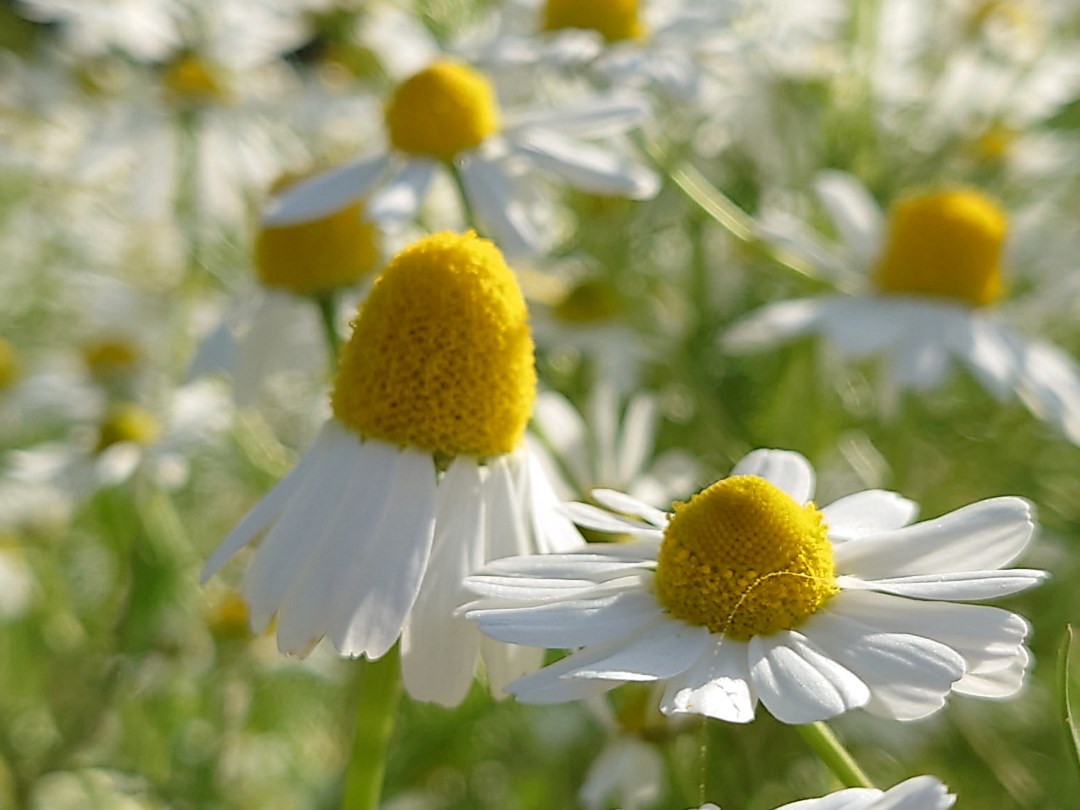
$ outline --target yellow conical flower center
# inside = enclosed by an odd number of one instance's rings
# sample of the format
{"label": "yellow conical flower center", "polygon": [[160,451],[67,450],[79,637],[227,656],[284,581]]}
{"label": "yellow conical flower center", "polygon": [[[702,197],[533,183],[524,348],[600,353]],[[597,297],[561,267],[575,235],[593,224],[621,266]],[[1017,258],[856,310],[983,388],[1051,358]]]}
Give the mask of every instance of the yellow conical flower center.
{"label": "yellow conical flower center", "polygon": [[610,284],[598,279],[582,281],[571,289],[553,308],[553,313],[558,319],[568,323],[586,324],[607,321],[617,316],[621,309],[621,302],[617,292]]}
{"label": "yellow conical flower center", "polygon": [[130,442],[144,447],[153,444],[161,433],[159,422],[147,411],[134,403],[126,402],[114,405],[109,411],[100,427],[97,451],[99,452],[117,443]]}
{"label": "yellow conical flower center", "polygon": [[958,299],[978,305],[991,303],[1002,296],[1001,254],[1008,227],[1007,217],[999,207],[976,191],[952,190],[908,197],[894,204],[890,213],[888,242],[875,270],[875,282],[882,291],[931,295]]}
{"label": "yellow conical flower center", "polygon": [[572,28],[594,30],[598,32],[609,42],[640,38],[646,33],[638,14],[638,0],[547,0],[544,10],[543,29],[550,31]]}
{"label": "yellow conical flower center", "polygon": [[665,530],[656,573],[655,588],[658,599],[675,617],[740,640],[793,628],[820,609],[837,590],[831,543],[823,519],[813,504],[800,505],[774,485],[757,476],[733,476],[717,482],[685,503],[675,504],[675,513]]}
{"label": "yellow conical flower center", "polygon": [[[298,295],[314,295],[356,283],[375,268],[379,253],[377,227],[365,217],[363,202],[358,200],[345,208],[323,218],[299,224],[261,228],[256,235],[254,250],[255,269],[261,283],[269,287],[281,288]],[[274,190],[293,184],[287,181]]]}
{"label": "yellow conical flower center", "polygon": [[83,344],[81,352],[85,365],[93,376],[102,380],[107,380],[127,374],[133,371],[142,358],[141,350],[131,342],[122,338],[107,338]]}
{"label": "yellow conical flower center", "polygon": [[519,444],[535,398],[534,352],[524,299],[514,277],[496,246],[472,234],[441,233],[426,237],[399,253],[379,276],[360,309],[350,342],[343,348],[331,401],[336,418],[362,435],[425,450],[440,456],[468,455],[482,458],[510,452]]}
{"label": "yellow conical flower center", "polygon": [[486,78],[470,67],[446,61],[439,61],[403,82],[396,89],[385,108],[385,118],[391,142],[399,151],[449,161],[463,151],[474,148],[498,130],[498,109],[493,88]]}
{"label": "yellow conical flower center", "polygon": [[194,54],[188,54],[178,59],[167,67],[162,79],[165,89],[176,101],[186,104],[221,103],[229,100],[230,95],[220,70]]}
{"label": "yellow conical flower center", "polygon": [[21,374],[21,368],[17,352],[12,344],[0,336],[0,391],[12,387],[18,380]]}

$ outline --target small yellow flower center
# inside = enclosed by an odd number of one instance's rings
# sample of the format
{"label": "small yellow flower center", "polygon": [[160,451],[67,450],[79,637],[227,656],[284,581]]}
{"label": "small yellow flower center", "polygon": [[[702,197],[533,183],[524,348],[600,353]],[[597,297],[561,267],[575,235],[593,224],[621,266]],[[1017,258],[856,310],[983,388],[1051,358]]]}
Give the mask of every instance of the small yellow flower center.
{"label": "small yellow flower center", "polygon": [[362,435],[425,450],[444,457],[467,455],[482,458],[506,453],[518,446],[531,412],[536,386],[533,346],[525,302],[514,276],[494,244],[470,234],[441,233],[426,237],[400,252],[377,278],[354,323],[353,335],[342,351],[331,401],[336,418]]}
{"label": "small yellow flower center", "polygon": [[656,596],[673,616],[741,641],[793,628],[820,609],[837,591],[832,549],[822,517],[813,504],[800,505],[771,483],[757,476],[733,476],[717,482],[685,503],[678,503],[666,530],[659,555],[655,582]]}
{"label": "small yellow flower center", "polygon": [[560,320],[568,323],[581,324],[604,322],[614,318],[621,312],[621,301],[616,290],[610,284],[598,279],[590,279],[582,282],[573,287],[553,308],[554,315]]}
{"label": "small yellow flower center", "polygon": [[207,619],[207,624],[213,636],[219,640],[228,641],[238,641],[251,639],[250,620],[248,605],[239,593],[229,592],[222,597],[210,610]]}
{"label": "small yellow flower center", "polygon": [[493,88],[485,77],[470,67],[446,61],[439,61],[401,83],[394,92],[385,108],[385,118],[391,142],[399,151],[449,161],[462,152],[474,148],[498,130],[499,113]]}
{"label": "small yellow flower center", "polygon": [[973,157],[980,161],[988,163],[996,163],[1002,161],[1008,154],[1016,139],[1017,134],[1014,130],[1002,123],[994,123],[972,141],[969,146],[969,150]]}
{"label": "small yellow flower center", "polygon": [[100,380],[109,380],[131,373],[142,359],[142,354],[138,347],[129,341],[122,338],[107,338],[83,344],[81,351],[83,360],[91,375]]}
{"label": "small yellow flower center", "polygon": [[976,305],[988,304],[1000,298],[1003,292],[1000,262],[1003,244],[1008,230],[1007,216],[999,207],[976,191],[952,190],[908,197],[894,204],[890,213],[888,242],[875,270],[875,282],[880,289],[887,292],[923,294],[957,299]]}
{"label": "small yellow flower center", "polygon": [[21,366],[15,347],[7,340],[0,336],[0,391],[10,388],[16,383],[21,375]]}
{"label": "small yellow flower center", "polygon": [[645,34],[645,29],[639,18],[638,0],[547,0],[544,10],[543,23],[544,30],[551,31],[572,28],[598,31],[608,43],[640,38]]}
{"label": "small yellow flower center", "polygon": [[[256,235],[254,257],[256,271],[261,283],[269,287],[280,288],[297,295],[314,295],[354,284],[374,270],[379,254],[379,232],[376,226],[366,218],[363,201],[357,201],[343,209],[320,219],[292,225],[261,228]],[[279,191],[297,181],[277,183],[274,190]]]}
{"label": "small yellow flower center", "polygon": [[145,447],[155,443],[161,432],[160,425],[153,415],[135,403],[123,402],[111,407],[100,427],[96,450],[100,452],[115,444],[129,442]]}
{"label": "small yellow flower center", "polygon": [[220,70],[192,53],[181,57],[167,67],[162,78],[162,83],[166,90],[177,102],[188,105],[227,102],[231,96]]}

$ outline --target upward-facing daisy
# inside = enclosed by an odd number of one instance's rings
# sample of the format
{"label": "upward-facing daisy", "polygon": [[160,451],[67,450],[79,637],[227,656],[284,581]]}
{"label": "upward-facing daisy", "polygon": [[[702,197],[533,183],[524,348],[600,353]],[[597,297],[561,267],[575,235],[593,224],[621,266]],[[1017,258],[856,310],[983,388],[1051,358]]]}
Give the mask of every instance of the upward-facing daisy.
{"label": "upward-facing daisy", "polygon": [[203,574],[208,578],[246,544],[261,539],[242,586],[255,629],[263,629],[277,612],[277,639],[282,651],[304,654],[325,635],[342,654],[380,659],[401,636],[404,683],[414,697],[452,705],[462,700],[472,680],[478,650],[483,650],[489,680],[495,688],[539,663],[530,652],[490,643],[451,611],[461,600],[461,581],[467,573],[500,556],[571,549],[583,542],[571,523],[556,510],[554,492],[522,440],[535,397],[536,377],[525,303],[512,273],[493,244],[470,234],[441,233],[421,240],[399,253],[377,279],[361,308],[341,357],[332,395],[332,415],[296,468],[250,511],[209,560]]}
{"label": "upward-facing daisy", "polygon": [[993,498],[912,526],[916,505],[892,493],[872,490],[850,495],[819,510],[810,500],[815,482],[808,461],[794,452],[758,450],[745,457],[730,474],[668,514],[614,491],[597,490],[593,498],[618,513],[636,515],[640,522],[579,503],[570,507],[577,523],[594,529],[637,536],[637,541],[548,556],[497,561],[467,580],[468,588],[484,597],[461,610],[494,639],[554,648],[580,648],[570,656],[510,686],[509,691],[526,703],[553,703],[592,696],[629,681],[665,683],[660,709],[665,713],[695,713],[742,724],[753,719],[759,699],[780,722],[805,725],[857,708],[902,721],[920,718],[940,709],[950,691],[980,697],[1005,697],[1019,690],[1030,655],[1023,644],[1029,628],[1023,618],[998,608],[956,603],[1000,597],[1024,590],[1044,580],[1043,571],[1003,568],[1028,546],[1034,530],[1029,504],[1016,497]]}

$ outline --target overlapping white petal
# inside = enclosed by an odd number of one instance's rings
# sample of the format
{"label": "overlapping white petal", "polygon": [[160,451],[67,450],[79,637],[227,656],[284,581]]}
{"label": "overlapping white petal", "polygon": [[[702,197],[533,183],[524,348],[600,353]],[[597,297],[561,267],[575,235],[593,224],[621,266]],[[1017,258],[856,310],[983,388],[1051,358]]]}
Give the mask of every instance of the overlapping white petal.
{"label": "overlapping white petal", "polygon": [[[948,788],[936,778],[929,776],[916,776],[884,791],[867,788],[851,788],[832,793],[823,797],[803,800],[784,805],[776,810],[947,810],[954,805],[956,797],[948,792]],[[706,810],[708,804],[700,810]]]}

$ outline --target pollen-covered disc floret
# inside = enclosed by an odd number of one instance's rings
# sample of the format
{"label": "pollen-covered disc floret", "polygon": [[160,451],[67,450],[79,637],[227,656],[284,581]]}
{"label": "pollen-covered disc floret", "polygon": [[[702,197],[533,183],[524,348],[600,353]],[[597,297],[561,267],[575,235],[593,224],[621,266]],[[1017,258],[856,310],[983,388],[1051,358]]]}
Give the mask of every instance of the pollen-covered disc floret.
{"label": "pollen-covered disc floret", "polygon": [[533,346],[524,300],[515,278],[494,244],[473,234],[442,233],[426,237],[399,253],[381,274],[360,309],[351,339],[342,352],[332,400],[335,418],[362,435],[451,457],[466,455],[482,458],[511,452],[519,443],[532,410],[536,383]]}
{"label": "pollen-covered disc floret", "polygon": [[875,270],[875,282],[882,291],[933,295],[957,299],[976,305],[988,304],[1000,298],[1003,291],[1001,272],[1001,252],[1008,229],[1007,216],[996,204],[977,192],[968,190],[951,190],[908,197],[895,203],[890,213],[888,242]]}
{"label": "pollen-covered disc floret", "polygon": [[656,597],[675,617],[742,641],[795,627],[818,610],[838,591],[831,545],[821,513],[811,503],[801,505],[763,477],[739,475],[720,480],[685,503],[675,504],[675,512],[666,529],[658,560],[655,583]]}
{"label": "pollen-covered disc floret", "polygon": [[439,61],[399,84],[385,108],[385,118],[391,143],[402,152],[449,161],[462,152],[476,147],[498,130],[499,113],[494,91],[489,81],[477,71],[467,66],[447,61]]}
{"label": "pollen-covered disc floret", "polygon": [[363,201],[357,200],[344,208],[319,219],[291,225],[262,227],[257,235],[254,250],[255,265],[259,281],[267,287],[279,288],[298,295],[314,295],[357,283],[375,268],[378,257],[378,228],[366,218]]}
{"label": "pollen-covered disc floret", "polygon": [[611,42],[639,38],[644,34],[644,28],[638,15],[638,0],[590,0],[586,3],[581,0],[547,0],[544,11],[543,28],[548,31],[572,28],[594,30],[600,33],[606,41]]}

